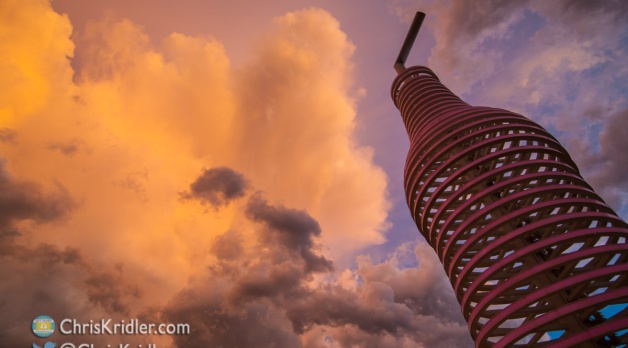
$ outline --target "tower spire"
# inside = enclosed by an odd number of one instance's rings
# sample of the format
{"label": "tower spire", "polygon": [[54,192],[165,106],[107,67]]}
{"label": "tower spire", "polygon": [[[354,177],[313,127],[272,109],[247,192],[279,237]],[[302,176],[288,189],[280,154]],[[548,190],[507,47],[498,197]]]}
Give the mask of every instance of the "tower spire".
{"label": "tower spire", "polygon": [[421,12],[417,12],[409,29],[403,44],[394,65],[394,69],[396,70],[397,74],[401,74],[405,69],[405,63],[408,57],[419,31],[425,17],[425,13]]}

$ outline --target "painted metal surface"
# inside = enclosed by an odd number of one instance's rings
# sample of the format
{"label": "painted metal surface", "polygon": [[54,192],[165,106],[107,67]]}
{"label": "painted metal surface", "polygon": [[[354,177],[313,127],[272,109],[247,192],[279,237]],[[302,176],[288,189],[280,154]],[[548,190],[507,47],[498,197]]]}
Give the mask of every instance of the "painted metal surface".
{"label": "painted metal surface", "polygon": [[448,275],[477,347],[617,347],[628,342],[628,225],[615,214],[584,180],[567,152],[554,137],[540,126],[525,117],[506,110],[468,105],[446,88],[428,67],[414,66],[400,71],[392,86],[392,97],[401,114],[411,143],[405,169],[406,200],[419,230],[437,253]]}

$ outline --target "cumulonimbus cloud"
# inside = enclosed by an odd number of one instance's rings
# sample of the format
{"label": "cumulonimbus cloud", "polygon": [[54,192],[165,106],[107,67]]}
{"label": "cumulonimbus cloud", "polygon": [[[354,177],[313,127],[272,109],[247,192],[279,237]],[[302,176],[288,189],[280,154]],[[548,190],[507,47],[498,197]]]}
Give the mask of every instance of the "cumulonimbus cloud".
{"label": "cumulonimbus cloud", "polygon": [[[223,47],[213,38],[171,34],[158,46],[131,21],[106,19],[92,23],[71,39],[72,26],[67,16],[55,13],[45,1],[5,1],[0,5],[1,25],[0,146],[5,159],[0,178],[2,207],[0,273],[7,285],[0,290],[2,308],[19,315],[1,321],[3,342],[15,347],[31,344],[30,321],[43,312],[56,318],[167,320],[192,324],[193,334],[174,338],[174,344],[183,347],[241,344],[319,347],[331,339],[344,345],[372,340],[392,346],[415,346],[421,341],[468,342],[468,334],[457,316],[436,318],[412,302],[418,300],[399,293],[416,273],[400,271],[392,287],[383,280],[360,279],[361,273],[344,268],[363,248],[383,242],[387,224],[386,175],[372,160],[372,150],[354,143],[356,94],[352,82],[351,56],[354,48],[333,17],[319,8],[299,11],[277,18],[274,29],[261,40],[249,63],[233,69]],[[144,343],[173,344],[171,338],[119,337],[93,343]],[[453,300],[451,293],[441,294],[426,281],[427,298]],[[375,264],[361,261],[365,276]],[[298,308],[312,308],[311,316],[302,314]],[[76,56],[75,71],[69,58]]]}

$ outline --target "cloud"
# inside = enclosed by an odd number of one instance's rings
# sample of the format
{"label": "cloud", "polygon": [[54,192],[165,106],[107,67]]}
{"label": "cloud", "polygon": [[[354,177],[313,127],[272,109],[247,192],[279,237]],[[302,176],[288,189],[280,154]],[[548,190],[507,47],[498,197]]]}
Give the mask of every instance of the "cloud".
{"label": "cloud", "polygon": [[[180,347],[193,347],[206,345],[229,346],[245,345],[255,347],[274,345],[280,347],[322,347],[358,345],[368,347],[468,347],[473,345],[447,280],[435,280],[434,272],[442,272],[437,258],[426,244],[419,244],[413,252],[420,264],[415,268],[401,268],[397,262],[398,255],[393,255],[381,264],[373,264],[369,259],[361,259],[359,270],[343,272],[349,277],[327,272],[325,281],[313,283],[305,268],[293,259],[274,259],[267,256],[280,253],[284,246],[260,236],[254,249],[262,251],[261,255],[250,255],[233,262],[228,273],[213,268],[204,277],[192,281],[169,305],[162,313],[169,321],[192,320],[193,335],[176,337],[174,342]],[[412,249],[406,244],[398,250],[399,254],[412,253]]]}
{"label": "cloud", "polygon": [[305,273],[314,272],[327,271],[332,269],[332,263],[323,257],[315,255],[312,251],[313,246],[313,238],[319,236],[321,232],[318,222],[305,212],[287,208],[280,206],[277,207],[269,205],[261,196],[255,195],[250,199],[245,212],[246,216],[253,221],[261,222],[267,225],[268,239],[276,242],[284,248],[286,252],[290,253],[296,251],[305,262]]}
{"label": "cloud", "polygon": [[90,275],[85,281],[87,288],[87,296],[89,301],[104,308],[109,313],[119,313],[129,315],[130,311],[130,304],[125,301],[127,300],[141,297],[141,292],[138,286],[134,284],[125,284],[122,274],[123,265],[119,264],[112,270],[100,271]]}
{"label": "cloud", "polygon": [[367,246],[384,242],[384,233],[390,226],[386,221],[389,204],[386,193],[387,179],[382,169],[373,164],[371,148],[358,146],[355,142],[353,132],[356,125],[356,92],[353,88],[353,66],[351,57],[355,48],[340,29],[338,21],[321,9],[310,9],[291,13],[275,19],[275,24],[270,34],[264,37],[257,46],[255,59],[236,71],[236,93],[242,101],[242,112],[237,114],[235,123],[241,125],[236,136],[242,141],[237,145],[238,168],[261,190],[265,192],[270,200],[280,199],[286,206],[304,209],[319,222],[324,240],[334,258],[353,257],[354,252]]}
{"label": "cloud", "polygon": [[[248,222],[215,238],[210,251],[218,260],[203,274],[197,274],[170,302],[161,312],[162,319],[172,322],[189,321],[193,329],[191,335],[174,337],[177,347],[226,346],[326,347],[331,346],[415,347],[419,344],[431,347],[468,347],[472,344],[450,285],[443,277],[441,266],[430,247],[423,243],[414,248],[409,244],[403,245],[383,263],[375,264],[368,258],[360,257],[357,271],[334,269],[331,261],[318,253],[322,234],[319,223],[306,212],[271,203],[258,191],[249,196],[243,210],[243,216]],[[400,265],[400,260],[413,259],[419,266],[407,268]]]}
{"label": "cloud", "polygon": [[169,313],[167,318],[174,322],[189,322],[192,328],[191,335],[177,336],[173,339],[177,347],[188,347],[192,348],[212,346],[223,347],[266,347],[270,346],[281,347],[299,347],[299,340],[290,330],[289,322],[284,319],[279,311],[269,303],[257,303],[245,305],[236,313],[230,313],[223,308],[218,301],[202,301],[209,296],[217,294],[204,292],[200,290],[186,293],[185,301],[176,302],[177,310]]}
{"label": "cloud", "polygon": [[268,346],[293,347],[300,345],[300,338],[292,332],[292,327],[282,308],[284,300],[296,296],[301,296],[306,293],[305,283],[311,280],[314,272],[331,271],[331,261],[315,253],[316,244],[314,240],[321,234],[318,222],[305,212],[270,204],[258,192],[249,197],[243,215],[252,223],[246,225],[246,229],[254,229],[253,233],[244,234],[236,230],[231,230],[216,238],[210,251],[219,259],[207,272],[192,280],[170,303],[163,311],[162,316],[171,322],[182,321],[191,323],[192,334],[188,336],[178,336],[173,339],[178,347],[225,346],[239,346],[262,347]]}
{"label": "cloud", "polygon": [[0,115],[2,122],[2,128],[8,128],[19,132],[17,126],[24,123],[26,116],[41,109],[48,101],[62,96],[66,92],[65,85],[71,78],[71,72],[67,58],[73,56],[73,44],[69,37],[72,29],[68,17],[51,12],[50,6],[41,1],[25,2],[10,0],[0,3],[0,15],[2,19],[0,26],[0,51],[3,52],[0,64],[0,74],[3,82],[0,88]]}
{"label": "cloud", "polygon": [[233,230],[231,230],[217,237],[211,247],[210,252],[220,259],[235,260],[241,256],[244,251],[243,242],[241,234]]}
{"label": "cloud", "polygon": [[[435,44],[427,63],[446,79],[446,84],[459,94],[467,95],[474,86],[473,94],[483,93],[482,88],[490,88],[490,81],[495,79],[497,75],[507,75],[511,71],[525,75],[510,81],[510,88],[505,92],[512,95],[522,87],[521,82],[526,82],[535,69],[546,69],[550,79],[569,70],[580,71],[590,67],[586,60],[596,59],[596,63],[610,58],[592,48],[621,49],[617,44],[622,32],[626,30],[624,18],[628,12],[626,5],[620,1],[610,1],[600,4],[569,0],[548,2],[530,0],[515,2],[495,0],[479,4],[463,0],[453,0],[442,2],[410,1],[392,1],[391,8],[407,22],[416,10],[427,12],[427,24],[435,37]],[[553,56],[565,50],[571,50],[572,56]],[[524,97],[519,93],[518,98]]]}
{"label": "cloud", "polygon": [[6,170],[5,165],[5,161],[0,160],[0,237],[21,234],[16,224],[22,221],[29,220],[39,223],[43,223],[52,222],[60,219],[68,215],[76,205],[74,201],[63,186],[57,185],[56,192],[44,194],[40,186],[33,182],[15,180]]}
{"label": "cloud", "polygon": [[[585,143],[581,143],[574,139],[570,145],[575,148],[579,148],[578,155],[578,159],[583,163],[583,167],[587,169],[586,176],[593,188],[597,190],[600,195],[605,198],[610,205],[616,207],[621,207],[625,205],[627,201],[626,197],[628,194],[628,179],[624,174],[628,168],[628,155],[625,150],[628,145],[628,108],[611,115],[607,120],[602,130],[596,139],[599,144],[599,148],[592,148]],[[596,117],[594,114],[589,117]]]}
{"label": "cloud", "polygon": [[625,19],[628,14],[628,6],[625,2],[616,0],[607,1],[602,3],[593,3],[583,0],[563,0],[558,1],[553,4],[549,4],[542,2],[535,4],[548,13],[548,15],[559,20],[561,24],[569,26],[575,29],[575,34],[584,38],[598,36],[601,31],[609,33],[615,33],[617,28],[612,29],[612,26],[626,27]]}
{"label": "cloud", "polygon": [[[72,215],[80,207],[63,186],[57,183],[55,192],[44,192],[41,186],[34,182],[15,179],[6,169],[4,161],[0,161],[0,275],[6,282],[2,290],[4,300],[0,302],[0,309],[14,314],[0,321],[3,328],[2,338],[6,345],[17,346],[31,345],[32,339],[25,329],[35,316],[45,313],[54,317],[89,315],[100,307],[111,313],[129,314],[129,295],[138,296],[137,287],[129,284],[126,279],[122,279],[121,266],[112,271],[105,266],[95,264],[86,258],[79,249],[72,247],[60,248],[52,243],[55,236],[46,236],[35,242],[32,237],[36,231],[50,225],[66,226]],[[83,299],[92,305],[87,309],[77,299]]]}
{"label": "cloud", "polygon": [[227,204],[232,200],[243,197],[247,188],[247,184],[242,174],[236,172],[229,168],[222,167],[204,170],[203,174],[190,185],[190,192],[183,192],[182,197],[188,199],[195,198],[212,205],[216,208]]}
{"label": "cloud", "polygon": [[[2,289],[3,298],[0,302],[0,309],[14,314],[0,318],[1,333],[4,344],[12,346],[27,346],[32,344],[33,337],[29,330],[30,324],[35,317],[42,314],[49,315],[59,323],[62,318],[75,318],[83,323],[96,318],[128,319],[131,306],[141,296],[137,291],[138,285],[122,274],[121,266],[115,267],[96,263],[76,248],[67,247],[63,249],[48,243],[42,243],[32,246],[24,245],[24,239],[18,239],[9,250],[3,250],[0,259],[0,274],[6,283]],[[95,344],[114,343],[119,337],[100,338],[94,337],[91,341]],[[86,339],[80,336],[66,338],[68,342],[80,343]],[[0,243],[6,243],[6,238],[0,238]],[[142,342],[132,338],[126,340]]]}
{"label": "cloud", "polygon": [[288,311],[297,332],[317,326],[325,325],[335,329],[333,337],[344,346],[352,345],[389,347],[400,346],[415,346],[419,343],[429,347],[463,347],[472,345],[466,329],[466,325],[460,314],[459,308],[447,281],[443,279],[441,266],[428,244],[420,243],[414,249],[414,255],[419,264],[416,268],[403,268],[398,263],[398,257],[412,251],[408,244],[398,247],[397,254],[391,255],[384,263],[374,264],[367,258],[361,258],[356,275],[364,282],[363,286],[344,288],[341,284],[329,285],[298,301]]}

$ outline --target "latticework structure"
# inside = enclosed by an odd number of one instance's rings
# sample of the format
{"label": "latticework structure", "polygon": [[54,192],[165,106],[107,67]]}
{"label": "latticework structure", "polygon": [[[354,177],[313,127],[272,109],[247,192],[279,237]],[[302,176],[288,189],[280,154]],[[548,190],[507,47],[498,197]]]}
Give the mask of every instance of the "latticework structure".
{"label": "latticework structure", "polygon": [[437,253],[449,277],[477,347],[617,347],[628,343],[628,225],[613,212],[582,178],[569,155],[556,139],[540,126],[523,116],[502,109],[470,106],[447,89],[430,69],[420,66],[405,69],[402,65],[392,87],[392,97],[401,114],[411,143],[405,169],[405,189],[408,206],[419,230]]}
{"label": "latticework structure", "polygon": [[608,347],[627,343],[628,321],[628,225],[615,214],[581,177],[576,166],[564,148],[542,127],[522,116],[505,110],[468,105],[447,89],[430,69],[418,66],[404,70],[395,80],[392,87],[392,97],[402,116],[411,142],[405,169],[405,186],[408,205],[420,231],[438,254],[449,277],[477,347],[548,346],[573,347],[577,346]]}

